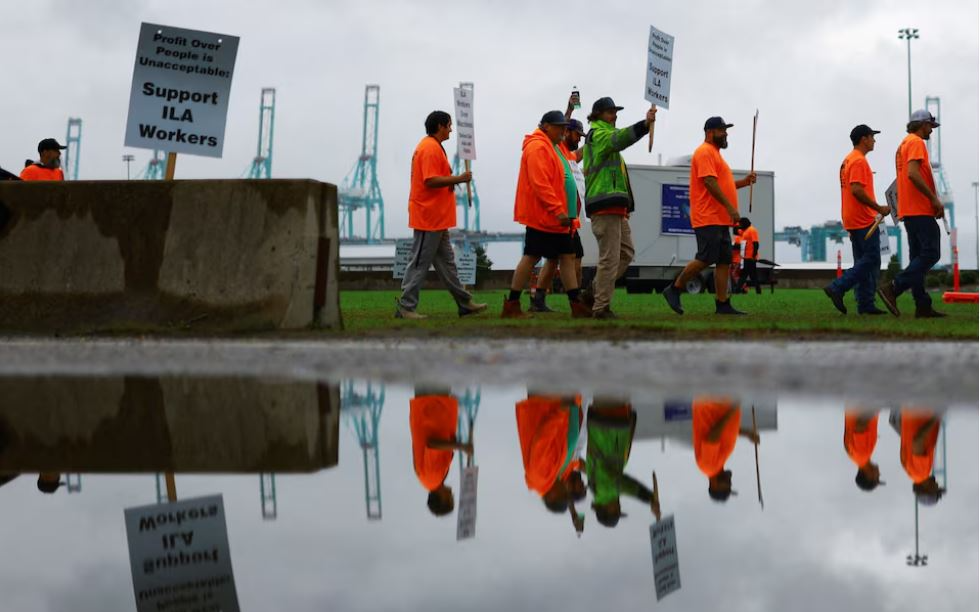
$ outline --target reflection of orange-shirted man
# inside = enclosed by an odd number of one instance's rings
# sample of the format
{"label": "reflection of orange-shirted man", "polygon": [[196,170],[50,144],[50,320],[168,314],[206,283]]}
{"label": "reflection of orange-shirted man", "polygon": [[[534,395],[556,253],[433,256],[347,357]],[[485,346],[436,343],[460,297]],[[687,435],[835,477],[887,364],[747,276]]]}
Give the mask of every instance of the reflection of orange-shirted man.
{"label": "reflection of orange-shirted man", "polygon": [[581,474],[581,460],[576,454],[582,417],[581,398],[577,396],[563,396],[538,394],[529,391],[528,398],[517,403],[515,407],[517,424],[527,487],[539,495],[547,508],[556,513],[567,512],[570,498],[575,501],[584,499],[585,489]]}
{"label": "reflection of orange-shirted man", "polygon": [[913,490],[919,503],[929,505],[936,504],[946,491],[937,482],[933,472],[934,457],[941,421],[938,414],[933,410],[903,408],[900,413],[901,432],[900,459],[903,467],[913,483]]}
{"label": "reflection of orange-shirted man", "polygon": [[711,498],[717,501],[726,501],[732,493],[732,472],[725,469],[725,463],[733,452],[739,434],[748,438],[755,444],[759,443],[758,433],[747,429],[740,429],[741,413],[740,407],[730,398],[704,397],[696,397],[692,403],[693,423],[693,444],[696,462],[699,468],[709,479],[708,493]]}
{"label": "reflection of orange-shirted man", "polygon": [[864,491],[872,491],[880,484],[884,484],[880,479],[880,473],[879,466],[871,460],[878,440],[878,412],[864,412],[856,410],[847,410],[845,414],[844,435],[843,439],[844,447],[849,457],[857,467],[857,472],[855,479],[857,486]]}
{"label": "reflection of orange-shirted man", "polygon": [[427,505],[435,516],[446,515],[454,510],[453,490],[444,483],[453,461],[454,450],[460,449],[469,454],[473,452],[472,444],[461,444],[456,442],[458,410],[458,400],[447,390],[417,390],[414,398],[410,400],[410,424],[412,439],[414,469],[420,482],[429,493]]}

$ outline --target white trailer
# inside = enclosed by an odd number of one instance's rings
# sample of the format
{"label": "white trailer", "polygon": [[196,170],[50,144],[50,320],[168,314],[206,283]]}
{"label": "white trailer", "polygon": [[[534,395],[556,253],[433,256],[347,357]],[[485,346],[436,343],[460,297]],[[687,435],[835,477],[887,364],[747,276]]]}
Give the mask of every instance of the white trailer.
{"label": "white trailer", "polygon": [[[689,166],[661,166],[627,165],[636,210],[630,216],[631,233],[635,248],[634,261],[619,284],[624,285],[630,293],[640,292],[661,291],[696,254],[696,242],[689,216]],[[754,187],[752,212],[749,212],[749,188],[738,189],[740,214],[749,218],[758,231],[760,240],[760,258],[771,261],[774,256],[774,173],[756,170],[757,181]],[[597,245],[588,219],[583,218],[580,231],[584,250],[583,266],[585,279],[591,279],[598,259]],[[713,289],[713,268],[708,268],[701,277],[688,284],[688,292],[698,292],[707,287]],[[760,277],[767,278],[772,270],[760,265]],[[747,170],[732,170],[737,180],[747,174]]]}

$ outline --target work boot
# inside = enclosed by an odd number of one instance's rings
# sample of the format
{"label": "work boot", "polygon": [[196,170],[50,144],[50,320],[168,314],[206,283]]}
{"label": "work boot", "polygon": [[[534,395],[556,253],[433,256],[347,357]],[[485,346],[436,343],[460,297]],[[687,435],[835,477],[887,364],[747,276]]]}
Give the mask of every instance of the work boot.
{"label": "work boot", "polygon": [[408,310],[404,308],[397,304],[394,317],[399,319],[416,320],[421,320],[429,318],[427,315],[420,314],[412,310]]}
{"label": "work boot", "polygon": [[591,308],[588,307],[579,300],[574,300],[569,302],[571,310],[571,314],[572,318],[591,318],[593,315]]}
{"label": "work boot", "polygon": [[607,307],[592,313],[592,318],[602,320],[614,320],[620,318],[609,308]]}
{"label": "work boot", "polygon": [[670,284],[667,288],[662,291],[662,295],[672,310],[679,315],[683,315],[684,313],[682,306],[679,292],[673,284]]}
{"label": "work boot", "polygon": [[900,317],[900,312],[897,305],[897,297],[895,293],[893,283],[889,281],[882,284],[877,288],[877,293],[890,313],[896,317]]}
{"label": "work boot", "polygon": [[590,310],[594,308],[595,299],[591,288],[584,288],[581,292],[578,300]]}
{"label": "work boot", "polygon": [[945,318],[947,314],[934,310],[931,305],[923,307],[916,306],[915,318]]}
{"label": "work boot", "polygon": [[715,301],[716,305],[716,314],[723,315],[747,315],[747,313],[736,309],[730,304],[730,299],[723,302],[716,299]]}
{"label": "work boot", "polygon": [[532,294],[529,312],[548,313],[556,312],[545,304],[547,295],[545,291],[541,289],[538,289]]}
{"label": "work boot", "polygon": [[842,294],[836,291],[829,285],[823,288],[824,293],[831,301],[837,310],[842,314],[847,314],[847,309],[844,303]]}
{"label": "work boot", "polygon": [[472,299],[465,304],[458,305],[458,314],[460,318],[467,316],[480,313],[486,310],[489,304],[484,303],[477,303],[472,301]]}
{"label": "work boot", "polygon": [[520,300],[509,300],[505,298],[503,304],[503,309],[501,314],[501,318],[506,319],[527,319],[532,317],[532,315],[521,310]]}

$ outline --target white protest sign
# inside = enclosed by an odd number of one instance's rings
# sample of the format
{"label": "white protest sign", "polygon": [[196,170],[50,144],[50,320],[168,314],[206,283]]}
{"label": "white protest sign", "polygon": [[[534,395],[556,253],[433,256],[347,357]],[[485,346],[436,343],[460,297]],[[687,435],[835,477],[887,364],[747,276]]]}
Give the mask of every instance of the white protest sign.
{"label": "white protest sign", "polygon": [[457,527],[457,541],[474,537],[475,533],[477,513],[477,496],[478,466],[470,466],[461,471],[460,498]]}
{"label": "white protest sign", "polygon": [[412,252],[412,248],[414,241],[411,239],[400,239],[395,241],[395,257],[393,265],[393,278],[397,279],[404,278],[407,267],[411,260]]}
{"label": "white protest sign", "polygon": [[125,520],[137,612],[166,610],[170,612],[210,611],[237,612],[239,608],[232,569],[222,497],[215,495],[166,504],[158,504],[126,509]]}
{"label": "white protest sign", "polygon": [[473,99],[474,91],[472,86],[462,86],[454,89],[455,107],[455,119],[454,123],[457,141],[457,154],[461,160],[476,160],[475,138],[473,108]]}
{"label": "white protest sign", "polygon": [[669,594],[681,588],[674,521],[673,515],[669,515],[650,525],[650,538],[653,561],[656,596],[658,601]]}
{"label": "white protest sign", "polygon": [[671,75],[674,44],[674,37],[658,30],[651,25],[648,48],[647,75],[645,93],[645,99],[652,104],[669,109]]}
{"label": "white protest sign", "polygon": [[580,204],[584,203],[586,195],[586,187],[584,174],[578,163],[572,160],[568,160],[569,167],[577,188]]}
{"label": "white protest sign", "polygon": [[131,90],[128,118],[124,146],[214,157],[222,157],[228,103],[239,38],[234,36],[142,23],[140,31]]}
{"label": "white protest sign", "polygon": [[890,215],[894,224],[897,226],[899,224],[898,215],[898,202],[897,181],[892,181],[885,193],[887,205],[890,207]]}
{"label": "white protest sign", "polygon": [[476,281],[476,262],[477,258],[475,253],[468,244],[465,248],[455,249],[455,262],[460,283],[464,285],[475,285]]}
{"label": "white protest sign", "polygon": [[889,240],[889,237],[885,228],[884,225],[879,224],[878,228],[880,244],[880,254],[886,262],[890,256],[891,252]]}

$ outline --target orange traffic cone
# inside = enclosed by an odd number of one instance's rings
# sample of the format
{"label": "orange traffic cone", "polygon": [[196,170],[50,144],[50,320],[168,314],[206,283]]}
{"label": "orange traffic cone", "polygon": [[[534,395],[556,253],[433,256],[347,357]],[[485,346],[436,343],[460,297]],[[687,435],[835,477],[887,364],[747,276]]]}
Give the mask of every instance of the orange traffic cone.
{"label": "orange traffic cone", "polygon": [[843,273],[842,268],[842,259],[841,250],[839,249],[837,253],[837,264],[836,277],[841,278]]}

